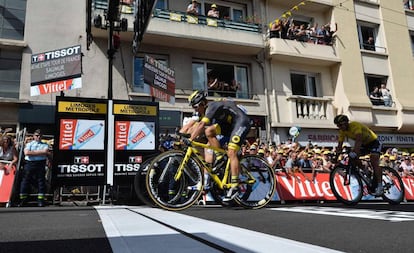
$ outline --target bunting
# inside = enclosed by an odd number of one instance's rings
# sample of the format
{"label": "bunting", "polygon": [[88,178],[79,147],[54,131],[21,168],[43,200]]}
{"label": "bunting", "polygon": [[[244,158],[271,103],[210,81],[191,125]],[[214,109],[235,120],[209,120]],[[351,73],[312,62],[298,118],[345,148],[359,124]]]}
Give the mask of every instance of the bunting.
{"label": "bunting", "polygon": [[269,24],[269,28],[271,27],[273,22],[275,22],[275,23],[279,22],[281,18],[288,18],[292,16],[292,12],[294,11],[298,11],[300,6],[302,6],[307,5],[304,3],[311,1],[309,0],[305,0],[301,2],[294,6],[289,10],[284,12],[281,16],[277,18],[272,22],[270,23]]}

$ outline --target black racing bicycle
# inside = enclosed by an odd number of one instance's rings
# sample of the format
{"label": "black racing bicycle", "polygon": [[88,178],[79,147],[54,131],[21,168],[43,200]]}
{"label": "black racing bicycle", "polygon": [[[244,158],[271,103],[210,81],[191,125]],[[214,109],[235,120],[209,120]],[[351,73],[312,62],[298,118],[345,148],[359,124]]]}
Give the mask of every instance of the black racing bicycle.
{"label": "black racing bicycle", "polygon": [[[345,159],[338,162],[330,174],[330,187],[337,200],[347,205],[355,205],[360,202],[364,196],[373,195],[376,187],[376,183],[373,178],[373,171],[371,162],[367,161],[366,167],[360,164],[352,165],[347,157]],[[386,167],[381,167],[382,171],[382,182],[384,191],[381,197],[390,204],[397,205],[404,199],[404,184],[398,172],[392,168]]]}

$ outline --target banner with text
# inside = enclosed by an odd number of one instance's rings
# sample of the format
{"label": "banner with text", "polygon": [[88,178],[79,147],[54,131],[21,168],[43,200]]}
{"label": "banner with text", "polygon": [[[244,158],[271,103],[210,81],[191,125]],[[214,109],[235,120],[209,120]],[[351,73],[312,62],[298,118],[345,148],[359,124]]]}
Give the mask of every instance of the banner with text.
{"label": "banner with text", "polygon": [[141,165],[145,160],[156,152],[158,148],[159,124],[159,107],[158,103],[152,102],[128,101],[122,101],[116,100],[113,105],[114,123],[114,171],[114,182],[119,183],[125,181],[132,182]]}
{"label": "banner with text", "polygon": [[81,71],[81,62],[82,58],[81,53],[81,46],[79,45],[69,47],[51,51],[31,55],[31,96],[46,94],[79,88],[82,88]]}
{"label": "banner with text", "polygon": [[107,162],[106,164],[107,123],[106,117],[108,110],[107,100],[88,98],[56,97],[56,113],[55,118],[57,136],[55,136],[53,165],[52,174],[52,183],[54,186],[85,185],[106,185]]}
{"label": "banner with text", "polygon": [[162,101],[168,102],[174,105],[175,101],[175,71],[167,67],[159,61],[147,55],[145,56],[144,71],[144,82],[150,86],[150,95]]}

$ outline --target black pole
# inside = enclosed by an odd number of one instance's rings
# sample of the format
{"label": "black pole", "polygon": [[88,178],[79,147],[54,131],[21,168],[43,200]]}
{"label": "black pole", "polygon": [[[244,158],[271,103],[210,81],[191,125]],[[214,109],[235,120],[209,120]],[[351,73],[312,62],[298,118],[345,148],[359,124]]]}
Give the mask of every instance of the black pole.
{"label": "black pole", "polygon": [[109,28],[108,47],[108,53],[107,51],[108,57],[108,100],[112,100],[113,96],[113,87],[112,89],[113,83],[113,60],[115,52],[115,50],[113,47],[113,35],[114,25],[114,21],[109,21]]}

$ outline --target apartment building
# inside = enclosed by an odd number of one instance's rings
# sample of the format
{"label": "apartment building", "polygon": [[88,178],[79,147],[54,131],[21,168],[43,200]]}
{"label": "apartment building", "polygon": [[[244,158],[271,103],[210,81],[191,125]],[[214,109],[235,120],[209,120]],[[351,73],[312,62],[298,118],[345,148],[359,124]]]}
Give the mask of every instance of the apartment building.
{"label": "apartment building", "polygon": [[[181,124],[183,117],[191,115],[192,110],[187,103],[187,97],[194,89],[206,89],[216,79],[220,86],[212,85],[213,89],[209,89],[210,99],[230,97],[246,108],[254,126],[248,137],[252,140],[259,137],[264,141],[282,142],[287,139],[290,126],[300,126],[302,130],[297,140],[303,145],[309,140],[321,146],[332,146],[336,142],[337,131],[332,122],[336,114],[345,113],[353,120],[364,122],[377,131],[386,146],[410,147],[414,139],[414,101],[411,97],[411,83],[414,79],[412,68],[414,46],[414,14],[409,1],[359,0],[348,1],[342,0],[282,1],[257,0],[217,1],[198,0],[199,16],[195,17],[185,14],[190,1],[178,0],[157,0],[152,17],[137,54],[133,54],[132,45],[134,10],[132,1],[121,1],[121,18],[128,19],[128,31],[119,33],[121,44],[113,63],[113,99],[152,101],[142,80],[143,56],[149,55],[175,70],[175,103],[160,102],[161,131],[171,131]],[[87,18],[85,0],[61,1],[44,0],[40,2],[20,0],[4,0],[0,10],[3,21],[0,30],[0,96],[2,126],[47,128],[53,135],[55,93],[30,97],[30,67],[32,54],[78,45],[82,46],[82,88],[63,92],[67,96],[101,98],[107,98],[108,76],[108,32],[104,18],[108,0],[92,0],[92,19],[100,15],[103,22],[92,27],[93,42],[88,44],[86,38]],[[270,36],[269,28],[272,21],[285,18],[289,19],[290,24],[309,26],[330,24],[332,30],[336,30],[332,43],[321,44],[311,40],[283,39]],[[379,86],[384,83],[392,95],[392,105],[373,104],[369,96],[374,86]],[[207,13],[213,3],[217,5],[220,15],[218,19],[207,18]],[[372,36],[375,44],[367,48],[366,41]],[[234,84],[237,89],[230,89]]]}

